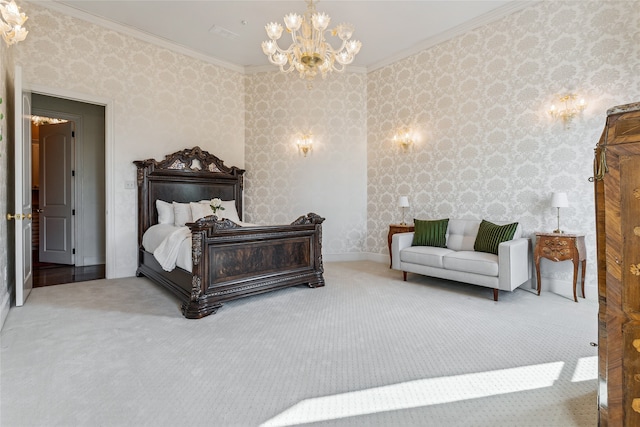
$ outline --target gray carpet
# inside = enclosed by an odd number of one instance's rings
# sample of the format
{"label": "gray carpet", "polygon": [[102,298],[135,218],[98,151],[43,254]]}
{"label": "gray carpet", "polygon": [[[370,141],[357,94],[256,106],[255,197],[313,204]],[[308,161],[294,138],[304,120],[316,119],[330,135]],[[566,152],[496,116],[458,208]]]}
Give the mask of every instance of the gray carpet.
{"label": "gray carpet", "polygon": [[226,303],[216,314],[197,321],[182,318],[176,298],[144,278],[92,281],[34,289],[25,307],[11,309],[0,337],[0,423],[4,426],[255,426],[312,425],[363,426],[593,426],[597,425],[596,365],[597,317],[597,303],[544,292],[539,298],[529,288],[501,294],[496,304],[489,289],[413,275],[404,283],[399,272],[373,262],[326,263],[325,288],[296,287]]}

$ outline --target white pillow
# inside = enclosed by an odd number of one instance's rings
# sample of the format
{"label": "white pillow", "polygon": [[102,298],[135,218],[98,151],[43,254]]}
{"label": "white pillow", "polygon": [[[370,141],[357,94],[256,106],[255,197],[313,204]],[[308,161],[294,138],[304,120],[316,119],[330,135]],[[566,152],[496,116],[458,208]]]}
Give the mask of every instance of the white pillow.
{"label": "white pillow", "polygon": [[200,202],[191,202],[190,205],[193,221],[195,221],[201,218],[208,216],[213,215],[213,212],[210,206],[210,201],[202,201]]}
{"label": "white pillow", "polygon": [[174,219],[174,209],[172,204],[161,200],[156,200],[156,206],[158,213],[158,224],[174,224],[175,220]]}
{"label": "white pillow", "polygon": [[180,227],[184,226],[187,222],[191,222],[193,221],[192,217],[191,208],[189,203],[181,203],[173,202],[174,216],[174,224]]}
{"label": "white pillow", "polygon": [[225,209],[218,211],[222,218],[231,220],[236,223],[240,222],[236,207],[235,200],[228,201],[223,201],[221,206]]}

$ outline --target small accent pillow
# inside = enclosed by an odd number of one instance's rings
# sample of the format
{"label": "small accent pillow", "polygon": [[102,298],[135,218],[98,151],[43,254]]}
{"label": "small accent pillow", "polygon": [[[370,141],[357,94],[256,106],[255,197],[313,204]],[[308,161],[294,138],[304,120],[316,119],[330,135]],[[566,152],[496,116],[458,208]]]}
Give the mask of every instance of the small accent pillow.
{"label": "small accent pillow", "polygon": [[174,219],[174,209],[172,204],[161,200],[156,200],[156,206],[158,214],[158,224],[174,224],[175,220]]}
{"label": "small accent pillow", "polygon": [[191,202],[190,205],[192,217],[193,221],[196,221],[201,218],[208,216],[214,215],[208,200],[207,203],[199,202]]}
{"label": "small accent pillow", "polygon": [[174,222],[175,226],[182,227],[188,222],[192,222],[192,217],[191,208],[189,203],[183,203],[173,202],[174,214]]}
{"label": "small accent pillow", "polygon": [[423,246],[446,247],[446,235],[449,219],[445,219],[435,220],[422,220],[414,219],[415,231],[412,246]]}
{"label": "small accent pillow", "polygon": [[478,230],[474,246],[474,251],[490,253],[497,255],[498,253],[498,247],[500,243],[513,239],[513,237],[518,226],[518,222],[500,226],[488,221],[482,220]]}
{"label": "small accent pillow", "polygon": [[222,201],[222,207],[224,207],[224,210],[220,210],[220,214],[224,219],[228,219],[236,223],[240,222],[239,216],[236,207],[235,200],[228,201]]}

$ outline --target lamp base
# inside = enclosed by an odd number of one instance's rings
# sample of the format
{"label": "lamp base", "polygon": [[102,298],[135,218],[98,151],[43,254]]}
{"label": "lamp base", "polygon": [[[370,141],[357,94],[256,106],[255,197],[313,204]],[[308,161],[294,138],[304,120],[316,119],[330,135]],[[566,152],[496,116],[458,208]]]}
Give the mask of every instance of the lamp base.
{"label": "lamp base", "polygon": [[553,231],[553,233],[560,234],[564,234],[564,231],[560,230],[561,229],[557,229]]}

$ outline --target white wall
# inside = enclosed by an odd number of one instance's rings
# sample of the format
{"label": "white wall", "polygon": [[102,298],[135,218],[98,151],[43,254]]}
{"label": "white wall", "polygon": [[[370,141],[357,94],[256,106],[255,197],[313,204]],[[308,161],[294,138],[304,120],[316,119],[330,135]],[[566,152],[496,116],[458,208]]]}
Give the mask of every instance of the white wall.
{"label": "white wall", "polygon": [[197,145],[223,159],[227,166],[244,167],[244,82],[242,74],[147,43],[102,27],[25,2],[23,8],[29,17],[29,36],[17,46],[15,62],[23,66],[24,81],[28,84],[112,100],[113,108],[113,167],[106,172],[114,179],[113,210],[106,215],[112,215],[115,263],[107,268],[115,270],[115,277],[133,276],[137,265],[137,190],[125,189],[125,181],[136,181],[135,160],[153,158],[161,160],[169,153]]}
{"label": "white wall", "polygon": [[[396,203],[398,195],[408,195],[411,203],[407,216],[422,219],[452,217],[521,221],[526,235],[556,229],[556,210],[549,205],[553,191],[567,191],[570,207],[561,210],[562,229],[585,234],[588,248],[587,279],[589,297],[596,298],[595,225],[593,187],[588,178],[592,175],[593,151],[604,125],[608,107],[640,100],[639,34],[640,9],[635,1],[538,2],[539,3],[369,74],[368,143],[369,153],[368,176],[369,198],[367,251],[387,254],[386,238],[389,222],[399,222],[402,214]],[[556,94],[574,90],[588,101],[589,106],[570,130],[551,120],[546,112]],[[571,294],[572,263],[552,263],[542,260],[543,290],[558,282],[557,292]],[[402,126],[410,126],[420,139],[408,153],[390,142],[395,133]]]}

